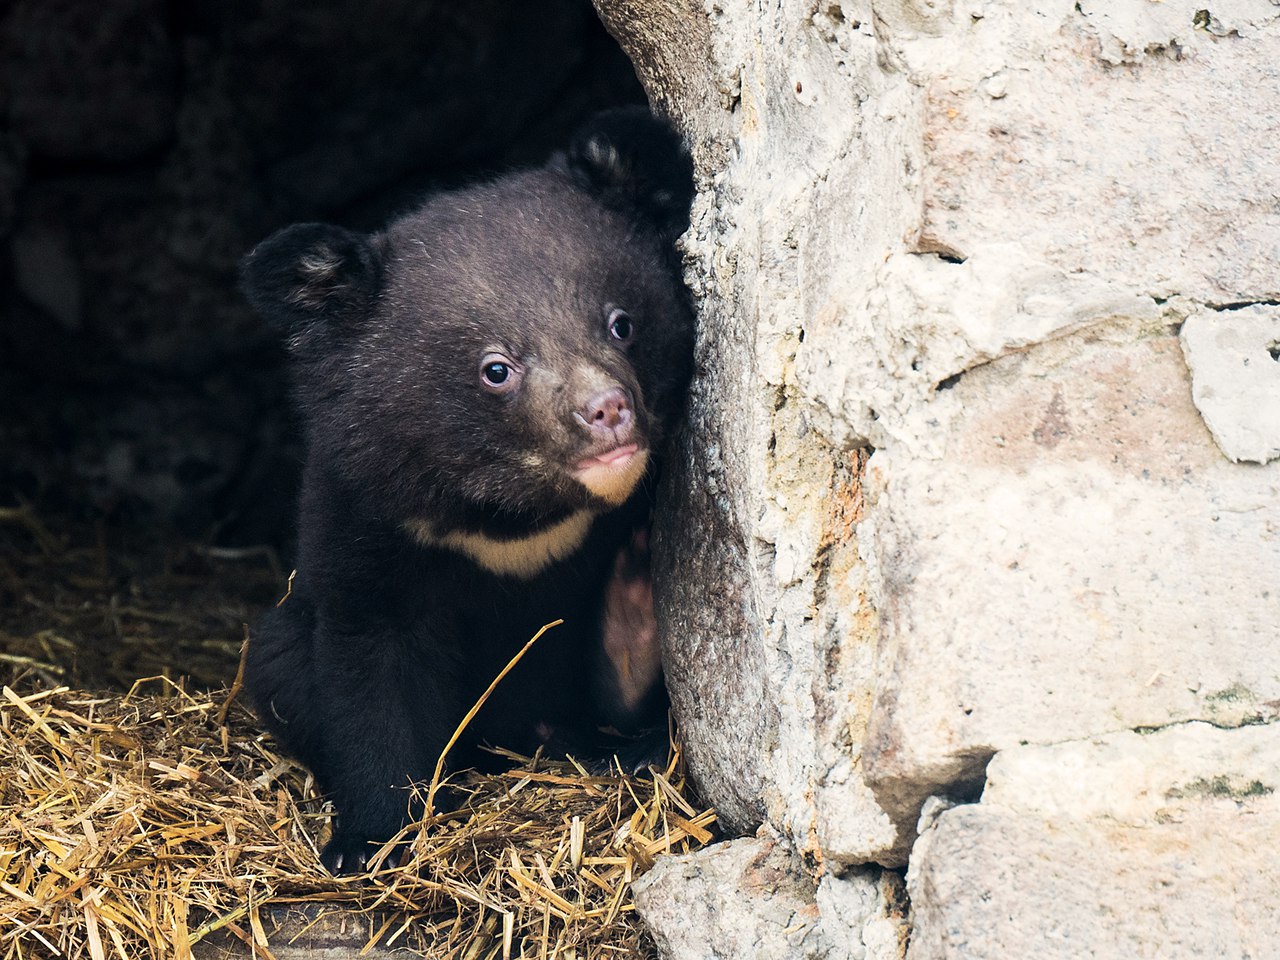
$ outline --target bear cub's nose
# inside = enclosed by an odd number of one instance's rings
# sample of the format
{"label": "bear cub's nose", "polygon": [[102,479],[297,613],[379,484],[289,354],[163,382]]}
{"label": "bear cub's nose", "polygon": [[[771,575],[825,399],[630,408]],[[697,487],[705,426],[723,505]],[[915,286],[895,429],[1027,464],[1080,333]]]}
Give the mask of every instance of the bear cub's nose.
{"label": "bear cub's nose", "polygon": [[580,416],[583,423],[596,440],[612,439],[621,444],[629,441],[634,430],[634,417],[631,400],[626,390],[620,387],[613,387],[594,396],[586,403]]}

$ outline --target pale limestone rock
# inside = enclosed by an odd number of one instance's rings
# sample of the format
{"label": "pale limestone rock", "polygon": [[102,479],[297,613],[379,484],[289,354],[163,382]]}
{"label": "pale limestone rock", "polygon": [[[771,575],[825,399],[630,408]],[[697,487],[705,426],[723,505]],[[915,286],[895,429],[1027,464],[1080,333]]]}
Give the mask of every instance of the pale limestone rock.
{"label": "pale limestone rock", "polygon": [[839,876],[827,872],[817,884],[805,875],[786,844],[775,837],[735,839],[692,854],[659,858],[654,867],[634,883],[637,908],[664,956],[732,960],[769,960],[773,958],[831,960],[900,960],[906,939],[900,877],[868,868]]}
{"label": "pale limestone rock", "polygon": [[[1237,467],[1219,453],[1195,405],[1176,330],[1196,312],[1280,298],[1280,116],[1257,105],[1280,100],[1280,6],[1261,0],[1203,9],[1189,2],[1037,0],[791,0],[749,9],[700,0],[599,0],[603,17],[628,48],[653,99],[690,134],[701,189],[685,244],[701,325],[690,424],[677,445],[656,547],[667,675],[693,775],[733,832],[767,824],[832,876],[856,874],[858,864],[905,862],[926,797],[973,800],[991,756],[1016,747],[1199,719],[1230,727],[1270,719],[1280,698],[1279,595],[1267,573],[1280,567],[1280,464]],[[816,897],[823,936],[847,927],[860,895],[825,879]],[[964,812],[935,801],[933,837]],[[668,957],[707,956],[697,944],[669,948]],[[722,906],[740,894],[725,880]]]}
{"label": "pale limestone rock", "polygon": [[[690,137],[705,174],[686,245],[693,265],[687,273],[703,313],[697,363],[710,374],[695,381],[690,419],[667,478],[678,516],[661,518],[656,542],[659,598],[669,682],[687,744],[691,770],[732,830],[751,830],[765,818],[806,848],[840,863],[901,859],[906,849],[861,778],[859,757],[875,658],[876,616],[866,595],[866,576],[853,531],[860,517],[862,454],[812,427],[812,408],[795,394],[795,352],[825,310],[834,318],[910,228],[915,212],[910,197],[898,189],[906,143],[918,140],[919,131],[905,79],[880,73],[869,3],[789,3],[768,18],[722,17],[691,2],[680,13],[692,22],[706,16],[716,37],[707,70],[731,91],[729,120],[738,126],[732,144],[708,140],[700,127]],[[658,101],[683,95],[684,79],[663,79],[657,65]],[[631,5],[623,37],[642,37],[645,21]],[[669,27],[652,26],[655,42],[669,38]],[[640,51],[641,73],[653,57]],[[853,89],[858,108],[846,108]]]}
{"label": "pale limestone rock", "polygon": [[[1280,276],[1275,269],[1280,221],[1280,114],[1248,105],[1280,101],[1280,16],[1246,36],[1216,37],[1188,26],[1182,43],[1173,40],[1132,66],[1113,66],[1099,48],[1098,29],[1109,39],[1114,25],[1071,16],[1037,59],[1020,59],[1016,70],[1006,70],[1003,95],[997,100],[977,88],[978,80],[937,74],[926,81],[926,152],[922,188],[924,217],[917,247],[963,257],[994,238],[1021,245],[1028,256],[1159,297],[1184,296],[1219,302],[1280,297]],[[1130,11],[1167,5],[1128,3],[1109,5]]]}
{"label": "pale limestone rock", "polygon": [[1280,821],[1253,817],[1246,811],[1206,814],[1184,822],[1139,829],[1100,821],[1058,823],[981,804],[952,809],[915,845],[909,879],[914,927],[908,960],[1005,960],[1030,956],[1042,960],[1127,960],[1146,956],[1163,960],[1254,960],[1275,955],[1280,939],[1280,871]]}
{"label": "pale limestone rock", "polygon": [[1280,591],[1264,572],[1280,569],[1280,463],[1250,470],[1231,465],[1215,450],[1191,402],[1176,338],[1155,333],[1134,341],[1118,331],[1053,344],[970,371],[955,387],[953,413],[936,421],[945,442],[935,461],[878,451],[868,467],[884,659],[864,757],[867,778],[901,830],[910,832],[923,797],[978,785],[991,754],[1024,742],[1050,742],[1195,718],[1233,726],[1272,716],[1280,699],[1280,650],[1273,641],[1280,618]]}
{"label": "pale limestone rock", "polygon": [[818,883],[816,901],[825,935],[832,944],[831,957],[860,957],[864,960],[903,960],[910,934],[909,911],[904,880],[900,872],[856,868],[840,875],[827,871]]}
{"label": "pale limestone rock", "polygon": [[660,858],[652,869],[633,884],[637,908],[664,956],[734,960],[782,957],[811,960],[830,956],[830,948],[820,926],[813,882],[799,874],[785,846],[774,840],[746,838],[726,842],[692,854]]}
{"label": "pale limestone rock", "polygon": [[1161,53],[1170,46],[1184,47],[1196,41],[1196,31],[1205,31],[1217,37],[1233,35],[1248,36],[1280,18],[1274,3],[1269,0],[1233,0],[1229,3],[1207,5],[1201,0],[1163,0],[1157,3],[1117,3],[1104,0],[1081,0],[1080,9],[1100,43],[1102,60],[1113,65],[1138,62],[1151,53]]}
{"label": "pale limestone rock", "polygon": [[938,411],[929,403],[954,377],[975,366],[1119,317],[1155,320],[1159,310],[1152,299],[1086,274],[1072,273],[1029,258],[1018,244],[991,244],[977,248],[964,263],[953,263],[933,254],[899,254],[888,257],[876,273],[874,286],[864,296],[862,317],[851,323],[838,314],[832,323],[820,316],[806,328],[806,337],[796,354],[796,379],[817,425],[837,442],[869,442],[877,448],[904,445],[922,452],[935,452],[944,435],[929,425]]}
{"label": "pale limestone rock", "polygon": [[1181,330],[1181,342],[1191,375],[1193,400],[1222,452],[1232,460],[1265,463],[1280,456],[1280,307],[1254,305],[1226,311],[1199,311],[1188,317]]}
{"label": "pale limestone rock", "polygon": [[1190,722],[1148,732],[1124,731],[1093,739],[1043,746],[1015,747],[998,753],[988,767],[982,803],[998,806],[1019,814],[1032,814],[1049,819],[1103,819],[1138,827],[1183,821],[1213,810],[1229,812],[1246,809],[1251,817],[1280,819],[1280,724],[1268,723],[1225,729],[1202,722]]}
{"label": "pale limestone rock", "polygon": [[1275,955],[1280,941],[1280,796],[1280,727],[1271,724],[1224,731],[1197,722],[1143,735],[1125,732],[1090,741],[1011,749],[994,759],[981,803],[948,809],[923,831],[914,849],[908,877],[914,923],[909,960],[1002,960],[1009,957],[1116,960],[1133,958],[1250,960]]}

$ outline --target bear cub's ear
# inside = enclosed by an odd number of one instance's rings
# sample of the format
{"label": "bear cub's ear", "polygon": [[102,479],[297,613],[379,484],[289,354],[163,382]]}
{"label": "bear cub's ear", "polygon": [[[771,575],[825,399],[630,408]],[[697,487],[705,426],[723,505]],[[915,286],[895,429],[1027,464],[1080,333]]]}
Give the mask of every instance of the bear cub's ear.
{"label": "bear cub's ear", "polygon": [[376,297],[381,277],[381,260],[371,238],[336,226],[312,223],[291,226],[268,237],[243,259],[240,266],[240,287],[253,308],[278,331],[288,337],[291,348],[299,348],[321,330],[331,330],[356,321],[367,311]]}
{"label": "bear cub's ear", "polygon": [[605,111],[598,114],[577,131],[566,151],[552,158],[550,166],[566,173],[608,207],[641,217],[656,226],[665,240],[672,241],[688,228],[690,206],[694,195],[692,159],[679,134],[669,125],[642,107],[627,107]]}

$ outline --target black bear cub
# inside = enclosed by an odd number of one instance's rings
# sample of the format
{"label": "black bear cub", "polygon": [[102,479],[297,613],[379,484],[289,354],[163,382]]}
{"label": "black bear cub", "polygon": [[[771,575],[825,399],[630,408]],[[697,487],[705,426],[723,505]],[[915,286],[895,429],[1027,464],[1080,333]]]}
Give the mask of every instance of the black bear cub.
{"label": "black bear cub", "polygon": [[254,308],[285,334],[308,448],[301,493],[297,574],[287,599],[256,622],[249,649],[246,685],[262,721],[314,774],[337,806],[337,826],[321,860],[333,872],[355,872],[410,816],[408,784],[429,780],[446,741],[489,683],[541,626],[561,618],[499,686],[449,757],[452,768],[473,764],[480,742],[529,751],[540,745],[599,746],[602,726],[631,731],[664,721],[665,698],[655,648],[645,541],[657,454],[680,409],[692,366],[693,321],[673,242],[688,224],[692,165],[676,133],[642,109],[602,113],[544,167],[435,197],[372,237],[317,223],[292,226],[267,239],[244,259],[241,285]]}

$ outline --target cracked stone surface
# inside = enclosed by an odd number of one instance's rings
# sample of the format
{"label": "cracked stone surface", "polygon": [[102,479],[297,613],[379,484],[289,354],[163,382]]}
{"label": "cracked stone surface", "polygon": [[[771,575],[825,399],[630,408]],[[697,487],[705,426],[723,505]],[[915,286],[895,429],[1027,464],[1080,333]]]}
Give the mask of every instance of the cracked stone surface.
{"label": "cracked stone surface", "polygon": [[1273,722],[1227,729],[1199,720],[1145,732],[1123,731],[1088,740],[1070,741],[1054,745],[1015,747],[997,754],[988,767],[982,803],[1047,818],[1106,819],[1136,827],[1183,821],[1213,810],[1241,812],[1268,820],[1280,816],[1280,726]]}
{"label": "cracked stone surface", "polygon": [[923,797],[979,782],[990,755],[1025,742],[1046,742],[1198,718],[1233,726],[1274,715],[1280,702],[1280,650],[1273,641],[1280,618],[1280,589],[1260,571],[1280,569],[1280,464],[1243,471],[1220,456],[1192,404],[1177,338],[1165,332],[1132,341],[1128,332],[1112,330],[1050,344],[969,372],[947,394],[936,419],[944,448],[935,461],[878,451],[870,462],[868,523],[874,525],[879,589],[884,659],[865,751],[866,772],[879,800],[909,832]]}
{"label": "cracked stone surface", "polygon": [[[1041,956],[1024,934],[1037,913],[1016,901],[1020,885],[1052,901],[1054,883],[1081,885],[1062,899],[1074,954],[1131,956],[1090,899],[1113,869],[1146,912],[1127,920],[1145,945],[1166,916],[1153,893],[1175,855],[1142,847],[1138,827],[1125,826],[1110,853],[1105,823],[1086,819],[1064,828],[1013,803],[966,805],[1018,748],[1202,720],[1230,729],[1270,721],[1280,707],[1280,588],[1280,465],[1267,443],[1275,403],[1269,342],[1250,332],[1248,378],[1219,333],[1280,301],[1280,114],[1257,105],[1280,100],[1280,5],[1265,0],[1205,8],[1193,0],[956,0],[789,0],[748,10],[694,0],[599,1],[603,18],[632,54],[647,90],[690,134],[701,188],[684,246],[701,324],[691,418],[674,457],[657,546],[667,675],[693,775],[733,833],[765,827],[832,873],[911,862],[925,904],[1000,884],[983,937],[1017,947],[991,956]],[[1206,820],[1152,825],[1198,858],[1224,826]],[[1167,921],[1182,924],[1195,898],[1218,888],[1180,873]],[[913,849],[921,808],[936,794],[963,805],[939,815]],[[915,955],[965,956],[963,943],[933,929]],[[1018,838],[1046,834],[1045,860],[1018,859]],[[1230,938],[1239,932],[1227,911],[1205,915]],[[666,956],[694,957],[705,947],[671,941]],[[858,898],[834,883],[815,902]],[[1126,741],[1136,767],[1159,761]],[[718,898],[724,906],[742,893],[730,878]],[[689,876],[689,902],[711,887]]]}
{"label": "cracked stone surface", "polygon": [[[1153,296],[1183,295],[1215,302],[1278,297],[1280,279],[1274,269],[1280,213],[1274,202],[1280,183],[1280,116],[1242,104],[1241,88],[1255,104],[1280,99],[1280,62],[1276,57],[1276,7],[1266,1],[1241,4],[1240,29],[1222,37],[1197,27],[1193,5],[1139,2],[1081,4],[1083,15],[1061,16],[1062,4],[1029,4],[1061,23],[1052,37],[1028,37],[1033,45],[994,45],[1010,14],[1002,10],[957,27],[937,42],[909,42],[906,58],[924,77],[927,137],[922,189],[925,210],[918,245],[962,256],[996,236],[1062,268],[1128,284]],[[971,52],[955,70],[937,71],[937,44],[944,42]],[[963,82],[956,71],[973,70],[974,83]]]}
{"label": "cracked stone surface", "polygon": [[[709,850],[693,854],[661,858],[647,874],[634,883],[637,907],[664,955],[724,958],[790,956],[812,960],[827,956],[828,948],[817,925],[818,912],[813,886],[799,875],[784,845],[774,841],[746,838],[722,843]],[[740,893],[732,905],[724,903],[718,892],[730,888]]]}
{"label": "cracked stone surface", "polygon": [[1125,732],[1093,740],[1008,750],[993,760],[981,803],[956,807],[941,813],[917,840],[908,877],[915,922],[908,960],[1002,960],[1009,957],[1122,959],[1143,957],[1245,960],[1275,955],[1280,939],[1280,802],[1280,727],[1271,725],[1224,730],[1192,722],[1145,735]]}
{"label": "cracked stone surface", "polygon": [[[863,870],[840,876],[828,874],[818,884],[805,875],[786,844],[773,836],[732,840],[692,854],[661,858],[634,886],[637,907],[663,955],[736,960],[782,957],[810,960],[853,958],[860,960],[895,960],[905,939],[904,920],[893,911],[894,893],[880,882],[879,871]],[[725,890],[735,891],[732,899],[724,897]]]}

